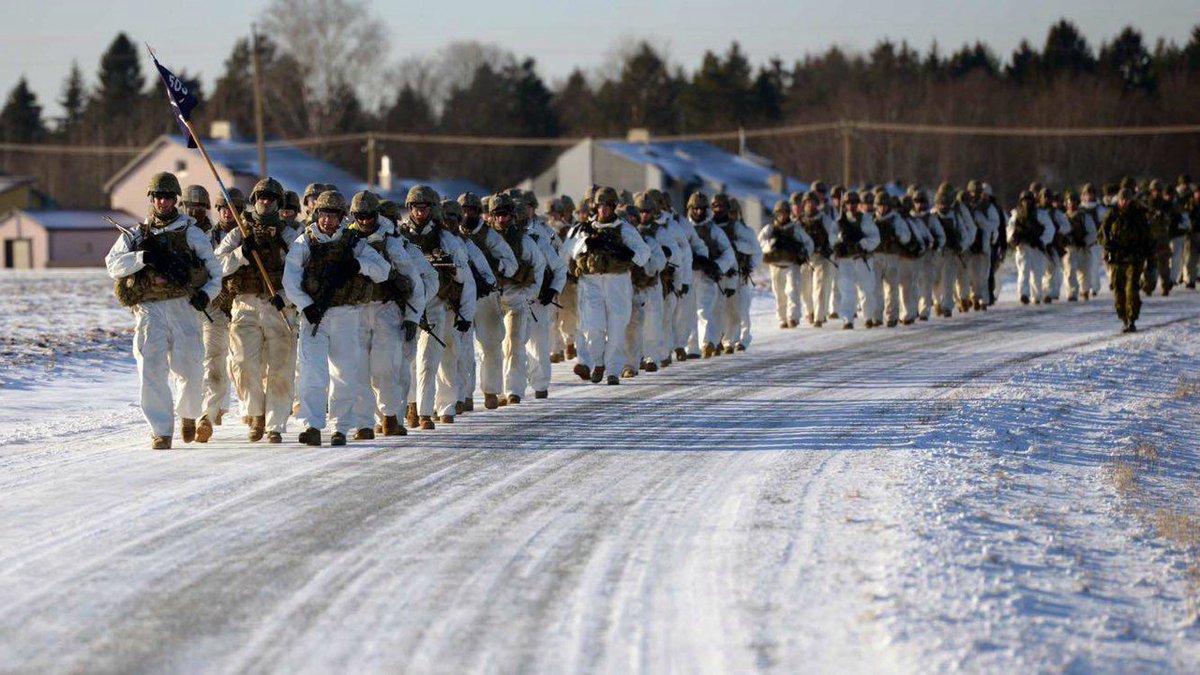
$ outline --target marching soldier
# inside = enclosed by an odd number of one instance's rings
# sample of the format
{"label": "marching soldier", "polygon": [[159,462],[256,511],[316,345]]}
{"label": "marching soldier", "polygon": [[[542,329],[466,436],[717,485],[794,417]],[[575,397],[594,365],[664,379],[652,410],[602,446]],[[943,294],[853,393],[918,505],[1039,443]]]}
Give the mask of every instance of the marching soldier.
{"label": "marching soldier", "polygon": [[[525,229],[538,246],[546,262],[537,295],[531,305],[531,322],[528,326],[527,347],[527,361],[528,383],[535,391],[535,398],[547,399],[551,375],[551,332],[553,328],[552,303],[559,304],[557,300],[566,284],[567,266],[560,251],[561,241],[549,226],[536,215],[537,201],[533,192],[523,191],[519,198],[513,196],[519,211],[522,200],[525,207]],[[521,398],[524,394],[524,387],[515,393]]]}
{"label": "marching soldier", "polygon": [[965,273],[965,255],[970,245],[974,242],[976,226],[973,222],[963,216],[954,206],[954,197],[948,184],[943,184],[935,198],[935,208],[930,217],[930,222],[937,221],[945,237],[942,251],[940,272],[937,278],[936,287],[935,313],[945,317],[951,317],[956,303],[962,311],[966,311],[966,305],[955,300],[960,288],[959,278]]}
{"label": "marching soldier", "polygon": [[[196,226],[196,221],[178,211],[177,201],[182,193],[176,176],[164,172],[153,175],[149,183],[150,213],[135,232],[121,234],[106,256],[106,267],[120,304],[131,308],[135,321],[133,352],[138,364],[140,404],[153,438],[152,449],[171,449],[175,414],[180,416],[183,442],[192,442],[196,432],[196,418],[201,412],[203,388],[203,348],[200,323],[211,299],[220,289],[221,269],[206,233]],[[178,383],[176,399],[172,407],[171,375]],[[199,203],[200,195],[193,192],[190,197]]]}
{"label": "marching soldier", "polygon": [[1065,217],[1057,207],[1056,196],[1053,192],[1039,184],[1037,195],[1039,210],[1046,215],[1053,228],[1051,240],[1045,249],[1046,267],[1043,276],[1043,302],[1048,304],[1060,299],[1063,282],[1063,258],[1066,251],[1066,240],[1070,226]]}
{"label": "marching soldier", "polygon": [[[485,253],[463,230],[464,210],[460,202],[450,199],[444,199],[441,204],[441,211],[446,231],[458,237],[467,255],[470,271],[474,281],[475,312],[473,318],[478,317],[478,301],[497,292],[497,277]],[[456,331],[454,336],[457,341],[454,354],[457,363],[455,367],[454,378],[457,389],[455,409],[457,414],[473,411],[473,394],[476,384],[475,337],[475,323],[465,332]]]}
{"label": "marching soldier", "polygon": [[[480,370],[499,367],[499,374],[493,381],[484,376],[485,407],[493,409],[499,406],[499,395],[502,391],[504,327],[501,321],[499,331],[495,330],[495,323],[483,324],[500,316],[499,304],[508,280],[517,274],[519,267],[517,258],[512,248],[495,228],[484,220],[485,216],[490,218],[492,214],[485,214],[482,201],[477,195],[468,192],[459,196],[458,201],[463,210],[463,222],[460,227],[463,234],[482,252],[495,276],[495,291],[491,293],[479,293],[476,310],[476,320],[471,332],[478,347],[481,361]],[[464,388],[468,395],[463,401],[464,411],[473,411],[473,393],[476,388],[475,348],[470,348],[470,372],[464,373],[465,360],[460,354],[460,373],[465,379]],[[488,386],[493,387],[491,400],[487,398]],[[511,221],[511,209],[508,217]]]}
{"label": "marching soldier", "polygon": [[914,262],[921,249],[919,240],[914,236],[905,218],[894,210],[892,198],[885,192],[880,191],[875,194],[875,223],[880,235],[880,243],[875,252],[873,258],[876,294],[874,322],[895,328],[902,319],[908,325],[914,322],[916,317],[916,300],[914,270]]}
{"label": "marching soldier", "polygon": [[873,328],[876,303],[874,273],[869,260],[880,243],[879,231],[870,216],[859,211],[860,195],[855,191],[849,191],[843,195],[844,206],[841,217],[836,222],[838,232],[837,239],[833,246],[838,268],[840,299],[839,313],[843,322],[843,329],[852,329],[857,306],[861,305],[867,328]]}
{"label": "marching soldier", "polygon": [[569,243],[576,229],[576,209],[573,201],[568,195],[563,195],[556,199],[552,200],[553,208],[552,218],[549,224],[555,230],[560,242],[559,252],[566,268],[565,283],[558,299],[562,307],[555,312],[555,324],[552,336],[553,350],[551,356],[552,364],[576,358],[578,337],[578,296],[577,275],[570,270],[568,257]]}
{"label": "marching soldier", "polygon": [[327,191],[320,194],[313,204],[315,219],[293,243],[286,257],[283,284],[287,296],[301,312],[298,359],[299,393],[298,421],[305,427],[298,440],[302,445],[319,446],[327,418],[334,430],[329,443],[336,446],[346,445],[346,432],[356,423],[355,408],[367,364],[361,335],[362,317],[360,306],[369,301],[369,288],[355,280],[359,273],[377,284],[385,281],[390,275],[391,265],[356,232],[342,225],[348,209],[340,192]]}
{"label": "marching soldier", "polygon": [[1043,286],[1041,282],[1046,262],[1044,252],[1055,236],[1056,228],[1044,211],[1038,208],[1033,193],[1027,189],[1020,194],[1018,205],[1013,211],[1008,221],[1007,234],[1009,245],[1015,252],[1015,259],[1017,270],[1017,289],[1022,304],[1029,304],[1031,300],[1036,304],[1041,304],[1043,297]]}
{"label": "marching soldier", "polygon": [[1091,270],[1091,257],[1090,252],[1097,240],[1096,225],[1092,218],[1091,214],[1081,208],[1081,198],[1073,192],[1067,192],[1065,196],[1066,204],[1065,216],[1070,226],[1066,239],[1066,253],[1064,257],[1065,272],[1068,288],[1068,302],[1077,302],[1081,294],[1085,301],[1090,298],[1092,283],[1090,276]]}
{"label": "marching soldier", "polygon": [[416,371],[417,401],[409,401],[406,422],[411,429],[435,430],[434,417],[447,424],[453,423],[458,401],[457,372],[457,338],[453,332],[465,333],[470,330],[476,310],[475,285],[466,251],[458,237],[450,233],[438,215],[441,201],[436,191],[425,185],[417,185],[410,189],[406,199],[409,214],[404,224],[407,236],[420,249],[439,275],[439,292],[425,308],[425,323],[430,327],[420,335],[417,352]]}
{"label": "marching soldier", "polygon": [[973,225],[974,235],[965,255],[966,263],[959,291],[960,303],[978,311],[986,311],[991,303],[991,292],[990,281],[994,247],[998,239],[1002,215],[987,200],[980,181],[970,180],[959,200],[964,217]]}
{"label": "marching soldier", "polygon": [[[224,285],[232,297],[230,325],[230,350],[231,370],[244,408],[243,413],[250,418],[248,439],[253,443],[267,434],[269,443],[280,443],[292,408],[296,358],[296,340],[292,325],[283,315],[286,305],[281,293],[284,264],[288,250],[299,234],[279,214],[286,195],[280,183],[271,177],[258,182],[250,196],[252,208],[245,217],[250,236],[246,239],[239,228],[232,229],[215,250],[226,278]],[[254,260],[254,252],[259,256],[275,293],[269,291]]]}
{"label": "marching soldier", "polygon": [[634,196],[634,206],[638,213],[639,221],[637,229],[650,251],[650,258],[644,266],[634,266],[631,271],[631,282],[633,289],[631,316],[626,332],[626,361],[621,376],[627,378],[636,376],[639,370],[657,372],[658,362],[666,359],[667,351],[663,333],[663,293],[660,276],[667,268],[668,264],[677,265],[677,255],[667,243],[667,231],[665,226],[659,222],[658,200],[647,192],[640,192]]}
{"label": "marching soldier", "polygon": [[925,254],[918,260],[916,272],[919,299],[918,320],[927,321],[934,312],[941,313],[935,300],[942,264],[946,235],[940,221],[928,210],[929,202],[927,194],[922,190],[917,189],[912,194],[912,207],[908,218],[911,229],[923,239]]}
{"label": "marching soldier", "polygon": [[591,364],[577,364],[576,372],[582,377],[586,374],[578,369],[591,367],[590,378],[595,384],[606,380],[609,385],[619,384],[619,377],[614,373],[625,364],[625,333],[630,319],[633,293],[630,277],[631,267],[647,265],[651,252],[636,230],[617,217],[618,197],[614,188],[606,187],[595,192],[596,220],[584,226],[585,233],[575,243],[571,253],[580,271],[580,320],[586,348],[585,353]]}
{"label": "marching soldier", "polygon": [[736,275],[729,280],[734,293],[725,295],[725,340],[723,344],[724,354],[731,354],[737,351],[746,351],[752,340],[750,309],[752,278],[753,271],[762,264],[762,252],[754,231],[748,227],[742,219],[741,207],[737,199],[729,198],[729,219],[722,227],[734,248],[737,265]]}
{"label": "marching soldier", "polygon": [[1124,326],[1123,333],[1137,332],[1136,322],[1140,314],[1141,301],[1139,293],[1139,283],[1146,260],[1154,254],[1156,243],[1152,236],[1142,207],[1135,202],[1132,190],[1125,188],[1118,191],[1116,208],[1109,212],[1100,228],[1099,239],[1105,251],[1105,256],[1112,272],[1112,285],[1116,311]]}
{"label": "marching soldier", "polygon": [[[1106,217],[1109,207],[1099,202],[1095,188],[1091,183],[1085,183],[1082,187],[1080,193],[1081,200],[1080,207],[1091,219],[1096,226],[1097,236],[1099,231],[1099,227]],[[1091,296],[1096,297],[1100,293],[1101,287],[1103,263],[1103,247],[1096,241],[1089,250],[1089,275]]]}
{"label": "marching soldier", "polygon": [[[688,198],[688,224],[694,229],[704,245],[708,255],[693,255],[693,269],[701,273],[696,276],[697,328],[699,338],[702,342],[701,353],[695,356],[709,358],[717,355],[717,347],[723,331],[721,309],[723,293],[722,283],[728,274],[735,273],[737,263],[732,245],[722,229],[708,217],[709,200],[703,192],[695,192]],[[692,357],[690,341],[688,359]]]}
{"label": "marching soldier", "polygon": [[[207,442],[213,433],[213,426],[222,424],[223,415],[228,409],[230,379],[229,350],[229,323],[232,306],[232,294],[223,286],[219,294],[212,298],[212,304],[207,310],[213,320],[204,323],[203,328],[205,377],[204,381],[203,414],[197,425],[196,441]],[[244,194],[238,188],[229,188],[229,201],[222,195],[216,199],[217,221],[208,233],[211,247],[215,250],[229,233],[238,228],[234,213],[243,214],[247,208]]]}
{"label": "marching soldier", "polygon": [[792,220],[790,205],[786,200],[780,200],[774,205],[772,222],[760,230],[758,237],[763,253],[763,260],[769,267],[771,282],[776,304],[776,311],[781,330],[798,326],[803,308],[800,299],[800,266],[806,263],[813,248],[812,239]]}
{"label": "marching soldier", "polygon": [[[833,278],[836,274],[836,268],[833,262],[833,244],[837,236],[835,221],[828,214],[822,205],[820,194],[813,189],[805,193],[795,193],[791,196],[793,217],[798,225],[814,243],[808,260],[800,269],[800,289],[802,301],[806,307],[806,320],[814,327],[822,327],[836,309],[831,304]],[[819,182],[813,185],[824,185]]]}
{"label": "marching soldier", "polygon": [[[697,221],[692,221],[691,205],[687,205],[688,213],[682,218],[672,210],[669,200],[664,197],[668,211],[689,244],[691,249],[690,255],[691,263],[690,268],[683,277],[684,281],[675,312],[675,318],[672,329],[674,337],[674,358],[679,361],[700,357],[700,346],[698,330],[698,310],[696,290],[697,282],[696,272],[698,259],[709,257],[709,249],[697,232],[696,225]],[[702,221],[707,207],[699,212]]]}

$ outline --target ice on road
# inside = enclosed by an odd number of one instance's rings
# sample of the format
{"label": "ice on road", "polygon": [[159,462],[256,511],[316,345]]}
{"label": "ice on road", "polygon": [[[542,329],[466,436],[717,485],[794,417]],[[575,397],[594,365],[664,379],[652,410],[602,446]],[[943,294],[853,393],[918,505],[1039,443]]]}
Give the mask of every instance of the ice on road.
{"label": "ice on road", "polygon": [[557,365],[550,399],[468,414],[437,430],[335,448],[296,446],[294,423],[281,447],[246,443],[241,425],[220,426],[212,443],[153,453],[137,408],[132,362],[125,350],[81,356],[49,372],[14,356],[7,365],[0,410],[0,671],[427,672],[895,672],[1030,670],[1170,671],[1194,669],[1200,659],[1186,552],[1161,540],[1107,477],[1115,457],[1140,438],[1155,442],[1161,454],[1145,476],[1146,490],[1196,511],[1196,398],[1178,395],[1180,379],[1200,377],[1199,296],[1150,300],[1138,336],[1119,336],[1110,300],[1037,308],[1005,303],[989,312],[892,330],[778,330],[763,297],[756,303],[756,340],[748,353],[682,364],[611,387],[584,384]]}

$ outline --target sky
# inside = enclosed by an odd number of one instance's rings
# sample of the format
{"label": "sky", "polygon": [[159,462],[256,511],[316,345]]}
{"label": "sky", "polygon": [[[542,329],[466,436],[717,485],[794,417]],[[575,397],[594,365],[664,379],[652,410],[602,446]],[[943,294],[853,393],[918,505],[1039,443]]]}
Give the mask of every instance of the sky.
{"label": "sky", "polygon": [[[491,42],[536,60],[542,77],[554,84],[578,66],[586,71],[602,68],[620,45],[644,38],[660,47],[672,62],[692,70],[707,50],[722,52],[736,39],[755,65],[777,56],[786,64],[835,44],[850,51],[866,51],[880,39],[905,40],[924,53],[935,39],[943,54],[980,39],[1006,59],[1023,37],[1040,48],[1049,27],[1063,16],[1076,23],[1094,49],[1130,24],[1141,30],[1150,46],[1160,37],[1183,45],[1200,19],[1200,5],[1194,0],[994,0],[990,2],[932,0],[815,2],[808,0],[676,0],[541,2],[530,0],[443,0],[422,3],[368,2],[369,8],[395,38],[380,47],[388,64],[432,52],[452,40]],[[205,0],[201,2],[134,2],[127,0],[0,0],[0,87],[4,96],[25,75],[49,118],[62,112],[57,102],[72,61],[77,59],[90,85],[94,82],[100,56],[120,30],[137,42],[150,42],[169,69],[199,74],[209,94],[235,41],[249,34],[250,27],[272,0]],[[146,57],[144,73],[153,72]]]}

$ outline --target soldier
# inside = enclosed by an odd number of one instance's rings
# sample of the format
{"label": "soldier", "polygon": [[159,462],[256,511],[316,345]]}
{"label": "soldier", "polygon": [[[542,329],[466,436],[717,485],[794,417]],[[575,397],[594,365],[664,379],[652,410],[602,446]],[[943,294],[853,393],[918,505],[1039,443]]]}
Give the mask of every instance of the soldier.
{"label": "soldier", "polygon": [[[474,281],[477,317],[478,301],[497,292],[497,278],[486,254],[463,230],[464,212],[462,205],[457,201],[445,198],[441,204],[441,211],[446,230],[458,237],[467,255],[471,274]],[[454,336],[458,343],[455,348],[456,366],[454,376],[457,389],[455,410],[458,415],[473,410],[473,393],[476,385],[475,368],[475,323],[465,332],[455,332]]]}
{"label": "soldier", "polygon": [[[687,335],[676,335],[682,299],[690,292],[693,281],[692,263],[696,251],[708,252],[693,229],[686,229],[672,209],[669,196],[656,188],[646,192],[658,205],[658,223],[662,226],[657,236],[675,253],[669,265],[659,277],[663,293],[663,325],[662,332],[666,355],[659,362],[659,367],[668,367],[679,355],[686,359]],[[695,324],[695,310],[689,315]]]}
{"label": "soldier", "polygon": [[319,447],[327,418],[334,428],[329,444],[336,446],[346,445],[346,431],[356,423],[355,408],[362,386],[367,360],[363,350],[361,305],[369,301],[369,287],[354,280],[361,274],[377,284],[389,278],[391,265],[356,232],[342,225],[348,209],[340,192],[328,191],[320,194],[313,204],[315,219],[293,243],[286,257],[283,282],[286,295],[301,312],[298,359],[299,393],[298,421],[306,428],[299,435],[298,442]]}
{"label": "soldier", "polygon": [[1044,211],[1037,208],[1036,199],[1031,191],[1026,190],[1021,193],[1018,202],[1009,219],[1006,232],[1009,245],[1015,252],[1015,261],[1017,269],[1017,289],[1022,304],[1029,304],[1031,300],[1036,304],[1041,304],[1044,292],[1042,282],[1046,260],[1044,252],[1055,236],[1056,228]]}
{"label": "soldier", "polygon": [[961,211],[974,227],[974,237],[968,248],[966,255],[966,264],[959,291],[960,302],[969,304],[977,311],[986,311],[991,304],[992,288],[990,284],[994,248],[998,239],[1002,215],[987,199],[980,182],[975,179],[968,182],[966,192],[960,194]]}
{"label": "soldier", "polygon": [[[681,218],[672,211],[671,216],[690,245],[690,268],[683,277],[685,284],[681,288],[681,295],[678,301],[672,328],[674,353],[675,360],[681,361],[700,357],[700,344],[698,331],[697,276],[697,260],[709,257],[710,251],[702,238],[698,234],[696,224],[701,221],[693,221],[690,199],[686,216]],[[704,207],[698,212],[702,221],[707,211],[707,199]],[[669,199],[666,210],[670,211]]]}
{"label": "soldier", "polygon": [[803,308],[800,301],[800,266],[806,263],[812,250],[812,239],[792,221],[790,205],[786,200],[780,200],[773,207],[773,221],[759,231],[758,237],[763,253],[763,259],[769,268],[780,328],[785,329],[797,327]]}
{"label": "soldier", "polygon": [[[179,213],[176,204],[182,192],[175,175],[163,171],[151,177],[147,193],[150,198],[150,213],[137,230],[119,237],[106,256],[106,265],[119,303],[131,308],[135,321],[133,352],[138,365],[140,405],[152,433],[152,449],[171,449],[175,414],[180,416],[183,442],[192,442],[196,432],[196,418],[201,412],[203,385],[203,349],[199,322],[211,299],[220,289],[221,269],[208,238],[191,217]],[[172,408],[171,375],[177,383],[177,397]],[[201,196],[193,191],[189,196],[198,205]]]}
{"label": "soldier", "polygon": [[1200,183],[1189,187],[1188,191],[1189,199],[1183,205],[1187,210],[1190,228],[1187,240],[1187,251],[1184,277],[1189,289],[1195,289],[1200,271]]}
{"label": "soldier", "polygon": [[937,221],[945,237],[941,260],[941,268],[935,284],[935,312],[944,317],[951,317],[956,304],[963,313],[969,308],[966,303],[955,300],[960,288],[959,279],[965,272],[965,255],[970,245],[974,242],[976,226],[969,218],[964,218],[955,206],[953,201],[954,197],[947,183],[944,188],[939,190],[935,199],[935,208],[930,218],[930,222]]}
{"label": "soldier", "polygon": [[[556,302],[566,283],[567,265],[560,251],[561,241],[549,226],[536,215],[537,198],[531,191],[522,191],[519,200],[514,195],[514,202],[525,206],[524,218],[526,230],[541,251],[546,262],[537,295],[532,304],[526,344],[528,383],[535,391],[535,398],[547,399],[551,375],[551,332],[554,327],[553,323],[552,304],[562,304]],[[524,386],[519,391],[509,392],[524,397]]]}
{"label": "soldier", "polygon": [[[414,290],[413,307],[406,307],[402,313],[404,319],[417,322],[419,328],[425,307],[437,296],[440,289],[439,275],[419,248],[409,240],[399,225],[402,221],[399,205],[390,200],[381,200],[379,206],[380,229],[389,229],[402,241],[412,267],[421,281],[418,289],[423,290],[423,296]],[[412,387],[419,336],[408,327],[402,325],[402,346],[400,352],[400,364],[397,371],[399,393],[402,404],[398,408],[407,414],[412,395]],[[406,435],[405,427],[401,424],[393,435]],[[381,424],[376,429],[377,433],[386,433],[391,429],[385,430]]]}
{"label": "soldier", "polygon": [[873,253],[880,243],[880,234],[872,218],[859,211],[861,196],[855,191],[844,192],[842,214],[836,222],[838,234],[833,247],[838,269],[840,296],[839,312],[845,329],[852,329],[857,306],[861,306],[863,316],[867,317],[865,324],[867,328],[873,328],[876,302],[874,276],[871,260]]}
{"label": "soldier", "polygon": [[1081,293],[1085,301],[1090,298],[1092,283],[1090,278],[1091,270],[1090,251],[1097,241],[1096,224],[1090,213],[1082,209],[1080,196],[1068,191],[1065,196],[1066,200],[1066,217],[1070,226],[1066,239],[1066,253],[1064,257],[1065,272],[1068,288],[1068,302],[1077,302]]}
{"label": "soldier", "polygon": [[[284,264],[289,248],[300,234],[282,219],[279,208],[286,198],[282,185],[272,177],[258,181],[250,196],[252,208],[244,218],[250,237],[244,237],[239,227],[231,230],[215,251],[222,265],[226,288],[232,297],[229,348],[232,374],[243,406],[243,414],[250,418],[248,438],[253,443],[267,434],[269,443],[280,443],[292,408],[296,363],[296,339],[292,324],[284,315],[286,304],[281,294]],[[269,290],[254,259],[256,253],[272,285]],[[210,425],[202,441],[207,441],[212,430]],[[198,429],[197,440],[202,440]]]}
{"label": "soldier", "polygon": [[592,363],[576,365],[576,371],[582,378],[586,373],[580,371],[591,366],[590,378],[595,384],[605,380],[606,370],[608,385],[620,384],[616,371],[625,364],[625,334],[631,315],[633,290],[630,279],[630,269],[635,266],[645,266],[649,260],[651,252],[636,230],[617,217],[618,198],[614,188],[604,187],[595,192],[596,221],[584,225],[584,233],[575,242],[571,253],[580,271],[580,321],[586,347],[584,353]]}
{"label": "soldier", "polygon": [[[501,315],[499,304],[507,280],[516,275],[519,267],[515,252],[496,229],[485,222],[484,217],[491,218],[491,213],[484,214],[483,202],[478,196],[468,192],[458,196],[458,202],[463,210],[462,233],[482,252],[495,276],[495,292],[478,294],[476,320],[471,332],[481,356],[481,369],[500,367],[494,381],[485,380],[486,385],[493,387],[491,400],[485,397],[485,407],[493,409],[499,406],[498,392],[502,392],[504,324],[501,316],[500,330],[496,332],[494,323],[483,324]],[[475,348],[470,348],[469,366],[470,372],[463,372],[467,366],[467,358],[460,354],[460,375],[464,380],[464,388],[467,394],[463,402],[464,411],[473,411],[473,393],[476,387]],[[506,221],[511,219],[511,213]]]}
{"label": "soldier", "polygon": [[833,244],[837,236],[835,221],[822,208],[819,194],[811,189],[796,200],[796,194],[792,194],[792,206],[797,223],[813,242],[812,252],[807,262],[801,269],[801,296],[807,308],[806,318],[812,326],[820,328],[835,309],[831,304],[831,285],[837,269],[833,260]]}
{"label": "soldier", "polygon": [[[479,347],[480,367],[480,387],[484,394],[484,407],[490,410],[509,404],[520,404],[519,392],[526,386],[527,372],[525,343],[531,302],[544,273],[546,261],[537,244],[515,220],[516,203],[508,194],[497,194],[488,201],[491,226],[507,246],[513,259],[502,264],[513,268],[506,276],[497,257],[499,292],[480,299],[477,310],[476,339]],[[490,242],[491,235],[476,228],[470,235],[477,244]],[[480,246],[485,253],[495,257],[499,248]]]}
{"label": "soldier", "polygon": [[[1080,209],[1087,213],[1096,227],[1098,234],[1099,226],[1107,214],[1109,207],[1099,202],[1095,188],[1091,183],[1085,183],[1082,187],[1080,193]],[[1098,240],[1092,245],[1089,251],[1089,269],[1090,289],[1092,297],[1098,296],[1101,288],[1103,261],[1103,247],[1099,244]]]}
{"label": "soldier", "polygon": [[[724,290],[723,283],[729,274],[736,274],[737,262],[732,245],[722,229],[707,217],[709,205],[708,197],[703,192],[695,192],[688,199],[688,223],[696,232],[707,250],[708,255],[693,255],[693,269],[701,273],[696,276],[697,327],[699,338],[702,342],[701,353],[694,356],[708,358],[717,355],[717,349],[723,330],[723,316],[720,312]],[[688,359],[693,357],[690,341]]]}
{"label": "soldier", "polygon": [[894,210],[892,198],[885,192],[880,191],[875,195],[875,216],[874,221],[880,236],[880,242],[874,253],[873,260],[877,299],[874,320],[877,325],[886,321],[883,325],[889,328],[895,327],[902,319],[907,326],[915,321],[917,312],[914,271],[914,262],[921,251],[921,242],[913,234],[906,219]]}
{"label": "soldier", "polygon": [[577,275],[570,269],[567,252],[571,238],[577,229],[575,204],[569,196],[563,195],[553,201],[554,207],[554,216],[550,223],[560,240],[560,256],[566,268],[565,283],[558,299],[562,306],[554,312],[555,324],[552,334],[553,349],[550,360],[555,363],[577,358],[578,326],[578,296]]}
{"label": "soldier", "polygon": [[1005,212],[993,195],[993,191],[991,185],[987,183],[982,183],[982,199],[987,208],[993,209],[999,218],[996,230],[995,240],[992,247],[991,256],[991,268],[989,272],[988,289],[988,305],[994,305],[999,299],[999,285],[998,276],[1001,267],[1007,256],[1007,238],[1004,234]]}
{"label": "soldier", "polygon": [[1150,228],[1142,207],[1135,202],[1132,190],[1125,188],[1118,193],[1116,208],[1109,212],[1100,228],[1099,239],[1105,251],[1105,257],[1113,272],[1112,281],[1116,311],[1124,326],[1123,333],[1137,332],[1136,321],[1139,317],[1141,304],[1138,285],[1146,260],[1153,255],[1156,243],[1150,233]]}
{"label": "soldier", "polygon": [[404,224],[407,236],[420,249],[439,275],[439,292],[424,309],[425,322],[429,327],[420,337],[417,351],[416,372],[417,394],[415,403],[410,400],[406,417],[409,428],[435,430],[434,417],[440,415],[440,421],[447,424],[453,423],[458,401],[457,370],[457,337],[454,332],[467,333],[471,327],[476,309],[476,291],[467,253],[460,239],[449,231],[438,215],[441,201],[436,191],[426,185],[417,185],[409,190],[406,201],[410,213]]}
{"label": "soldier", "polygon": [[917,265],[916,273],[919,296],[918,320],[927,321],[935,310],[940,314],[935,298],[942,265],[946,236],[940,220],[928,210],[929,200],[925,192],[918,189],[912,195],[912,207],[909,213],[910,228],[924,239],[924,253]]}
{"label": "soldier", "polygon": [[636,376],[639,370],[656,373],[659,361],[666,359],[667,349],[663,331],[663,295],[661,275],[669,265],[678,266],[678,254],[669,246],[666,226],[659,221],[658,200],[647,192],[639,192],[634,197],[634,205],[639,217],[637,230],[650,251],[650,258],[644,266],[634,266],[631,271],[632,296],[631,317],[626,330],[626,360],[621,376],[627,378]]}
{"label": "soldier", "polygon": [[[729,217],[727,222],[720,224],[734,248],[737,265],[735,275],[728,279],[732,294],[725,292],[725,329],[723,347],[725,355],[747,350],[752,340],[750,314],[751,287],[753,270],[762,264],[762,252],[754,232],[744,223],[739,202],[731,198],[729,202]],[[717,208],[713,207],[714,222],[717,220]]]}
{"label": "soldier", "polygon": [[[204,380],[203,413],[197,425],[196,440],[207,443],[213,432],[213,426],[222,424],[223,415],[228,409],[230,379],[229,326],[233,295],[223,283],[220,293],[212,299],[208,312],[213,320],[203,323],[204,359],[205,376]],[[238,188],[230,188],[228,202],[223,194],[216,199],[217,221],[208,232],[211,247],[215,250],[229,233],[238,228],[234,213],[245,213],[246,202],[244,194]],[[243,421],[250,423],[246,414]]]}

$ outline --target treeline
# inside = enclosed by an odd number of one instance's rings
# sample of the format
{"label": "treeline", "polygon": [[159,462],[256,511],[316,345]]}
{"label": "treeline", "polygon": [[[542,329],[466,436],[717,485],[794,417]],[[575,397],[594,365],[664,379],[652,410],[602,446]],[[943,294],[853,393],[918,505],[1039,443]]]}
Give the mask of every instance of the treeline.
{"label": "treeline", "polygon": [[[380,39],[385,34],[363,6],[342,0],[275,0],[264,15],[264,31],[257,43],[265,90],[267,134],[293,138],[366,131],[537,137],[621,136],[632,127],[648,128],[652,134],[690,133],[840,120],[1033,127],[1162,125],[1200,122],[1200,24],[1184,46],[1159,40],[1151,46],[1132,26],[1096,48],[1065,18],[1050,28],[1040,48],[1026,41],[1004,60],[982,41],[945,54],[936,43],[924,52],[885,39],[864,55],[834,48],[786,65],[780,58],[755,66],[735,41],[721,53],[707,52],[696,69],[687,71],[650,42],[634,43],[601,72],[574,71],[562,82],[549,84],[538,74],[535,62],[498,47],[471,42],[449,44],[437,53],[385,68],[378,51],[337,49],[345,36],[312,33],[312,21],[286,23],[287,16],[310,17],[330,3],[355,14],[346,19],[347,31]],[[867,132],[853,136],[851,163],[854,180],[937,183],[983,176],[1007,196],[1034,179],[1053,185],[1112,180],[1124,174],[1171,176],[1200,170],[1200,137],[985,138]],[[134,41],[120,33],[101,58],[93,86],[88,86],[78,63],[67,74],[59,100],[64,115],[48,121],[24,79],[10,92],[0,115],[0,142],[138,146],[175,129],[156,73],[145,72]],[[548,148],[445,147],[391,143],[381,150],[391,156],[397,176],[464,176],[496,189],[545,169],[559,150]],[[45,156],[0,151],[0,170],[37,176],[43,188],[65,205],[102,205],[102,185],[129,157]],[[236,43],[211,94],[192,82],[202,101],[195,118],[203,130],[214,119],[231,120],[242,134],[253,134],[253,43],[247,38]],[[840,178],[843,145],[836,133],[753,140],[749,148],[797,178]],[[314,151],[361,176],[366,169],[361,144],[331,144]],[[169,63],[187,80],[184,64]]]}

